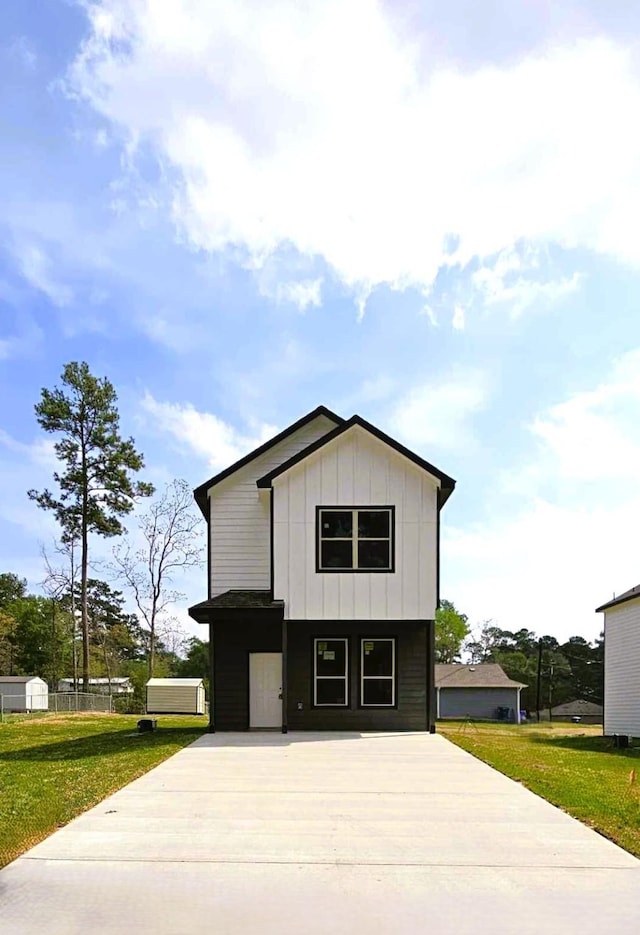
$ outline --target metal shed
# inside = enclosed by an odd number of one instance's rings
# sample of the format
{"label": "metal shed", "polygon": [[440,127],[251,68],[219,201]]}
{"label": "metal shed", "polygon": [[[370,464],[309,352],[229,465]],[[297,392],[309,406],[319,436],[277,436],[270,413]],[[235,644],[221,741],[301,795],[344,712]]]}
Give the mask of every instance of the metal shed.
{"label": "metal shed", "polygon": [[3,712],[29,712],[39,710],[48,710],[48,684],[38,676],[0,676],[0,696],[2,696],[0,707]]}
{"label": "metal shed", "polygon": [[199,715],[205,713],[205,692],[203,678],[151,678],[146,684],[146,707],[147,713],[152,714],[166,713],[171,714],[195,714]]}

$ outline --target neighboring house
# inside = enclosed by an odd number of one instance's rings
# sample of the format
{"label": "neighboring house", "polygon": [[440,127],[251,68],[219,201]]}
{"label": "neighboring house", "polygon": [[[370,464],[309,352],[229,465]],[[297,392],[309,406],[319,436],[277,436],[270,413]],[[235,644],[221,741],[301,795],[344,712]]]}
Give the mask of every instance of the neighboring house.
{"label": "neighboring house", "polygon": [[615,734],[630,737],[640,737],[640,584],[597,608],[596,612],[604,612],[604,734],[608,736]]}
{"label": "neighboring house", "polygon": [[0,676],[0,695],[2,695],[1,705],[2,711],[28,712],[38,710],[48,710],[48,685],[42,678],[33,676]]}
{"label": "neighboring house", "polygon": [[146,684],[146,710],[148,714],[155,713],[190,714],[201,715],[205,713],[205,692],[203,678],[150,678]]}
{"label": "neighboring house", "polygon": [[434,616],[438,601],[440,510],[455,487],[453,479],[358,416],[345,420],[321,406],[195,490],[195,498],[208,523],[208,599],[190,608],[191,617],[210,626],[212,702],[209,729],[228,730],[255,728],[359,730],[434,730],[436,712],[433,673]]}
{"label": "neighboring house", "polygon": [[437,717],[442,718],[467,718],[507,720],[520,723],[520,692],[526,685],[510,679],[499,664],[435,664],[435,680],[437,696]]}
{"label": "neighboring house", "polygon": [[551,716],[549,719],[549,710],[541,711],[541,717],[546,720],[550,719],[556,721],[570,721],[579,719],[580,723],[591,724],[603,724],[603,706],[599,704],[583,699],[577,699],[572,701],[556,706],[551,709]]}
{"label": "neighboring house", "polygon": [[[110,691],[112,695],[133,693],[134,689],[129,677],[113,677],[110,679],[106,677],[89,678],[88,691],[107,695]],[[74,680],[71,678],[64,678],[58,681],[57,687],[59,692],[74,692]],[[77,687],[78,691],[84,691],[84,683],[81,677],[77,681]]]}

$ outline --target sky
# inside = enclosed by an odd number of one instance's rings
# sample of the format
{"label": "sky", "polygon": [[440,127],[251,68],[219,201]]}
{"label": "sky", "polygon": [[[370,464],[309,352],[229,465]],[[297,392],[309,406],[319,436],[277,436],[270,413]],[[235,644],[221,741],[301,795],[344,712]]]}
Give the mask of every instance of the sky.
{"label": "sky", "polygon": [[[33,412],[42,388],[57,385],[65,362],[82,359],[117,388],[122,430],[145,455],[144,477],[161,488],[176,476],[195,486],[321,403],[346,417],[358,413],[458,480],[442,516],[442,595],[455,603],[476,630],[486,619],[504,629],[595,639],[602,626],[594,607],[640,582],[640,236],[640,9],[624,0],[381,1],[370,0],[253,0],[29,0],[0,6],[0,567],[25,576],[34,590],[43,579],[42,546],[51,549],[56,526],[25,494],[52,483],[52,440],[40,431]],[[186,593],[177,614],[191,633],[200,632],[184,609],[205,597],[205,572],[197,570],[175,584]],[[93,557],[104,561],[112,543],[98,542]]]}

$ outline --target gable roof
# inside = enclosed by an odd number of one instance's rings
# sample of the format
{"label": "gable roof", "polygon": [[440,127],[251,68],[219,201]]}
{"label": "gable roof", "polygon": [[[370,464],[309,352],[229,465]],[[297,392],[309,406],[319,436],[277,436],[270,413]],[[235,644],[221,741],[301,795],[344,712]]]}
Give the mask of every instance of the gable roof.
{"label": "gable roof", "polygon": [[640,598],[640,585],[638,585],[624,592],[610,601],[598,607],[595,612],[601,612],[635,598]]}
{"label": "gable roof", "polygon": [[194,497],[203,515],[208,519],[207,502],[207,496],[208,490],[288,437],[301,428],[320,416],[324,416],[339,425],[345,420],[321,404],[310,412],[296,421],[281,432],[231,465],[194,489]]}
{"label": "gable roof", "polygon": [[35,680],[43,682],[44,680],[37,676],[0,676],[0,683],[25,684]]}
{"label": "gable roof", "polygon": [[428,473],[440,480],[441,484],[441,492],[439,500],[439,506],[443,505],[453,491],[455,484],[455,480],[358,415],[354,415],[349,419],[344,421],[333,430],[305,448],[259,479],[256,484],[260,488],[267,488],[272,486],[273,480],[355,426],[358,426],[384,443]]}
{"label": "gable roof", "polygon": [[524,684],[510,679],[499,664],[484,663],[480,664],[435,664],[435,684],[437,688],[507,688],[528,687]]}

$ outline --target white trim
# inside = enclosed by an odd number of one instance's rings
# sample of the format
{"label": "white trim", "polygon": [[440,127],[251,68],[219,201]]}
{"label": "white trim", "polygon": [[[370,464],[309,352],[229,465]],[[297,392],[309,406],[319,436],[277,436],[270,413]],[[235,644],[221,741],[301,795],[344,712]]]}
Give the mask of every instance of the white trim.
{"label": "white trim", "polygon": [[[343,708],[349,706],[349,686],[348,682],[349,662],[349,642],[347,637],[315,637],[314,642],[313,691],[313,701],[314,707],[338,707]],[[326,643],[333,642],[342,642],[345,646],[345,670],[343,675],[319,676],[317,672],[318,651],[317,644],[320,642]],[[344,703],[319,703],[317,700],[317,682],[323,680],[336,680],[343,679],[345,687],[345,699]]]}
{"label": "white trim", "polygon": [[[396,638],[392,637],[372,638],[362,637],[360,641],[360,706],[377,708],[386,707],[395,707],[396,699]],[[392,644],[391,675],[387,676],[364,676],[364,644],[370,642],[387,642]],[[364,681],[384,681],[391,681],[392,689],[392,695],[391,702],[387,704],[367,704],[364,700]]]}
{"label": "white trim", "polygon": [[[336,507],[319,507],[318,514],[318,568],[322,571],[342,570],[346,572],[353,571],[389,571],[394,567],[392,548],[393,550],[393,510],[389,507],[376,508],[369,506],[363,506],[352,509]],[[373,568],[367,566],[360,568],[359,564],[358,545],[360,541],[389,542],[388,566],[377,566]],[[352,563],[350,567],[338,568],[334,566],[323,566],[322,561],[322,543],[327,542],[352,542]],[[352,535],[348,537],[322,537],[322,517],[325,512],[330,513],[352,513]],[[358,529],[358,516],[359,512],[380,513],[386,512],[388,516],[388,536],[364,537],[359,536]]]}

